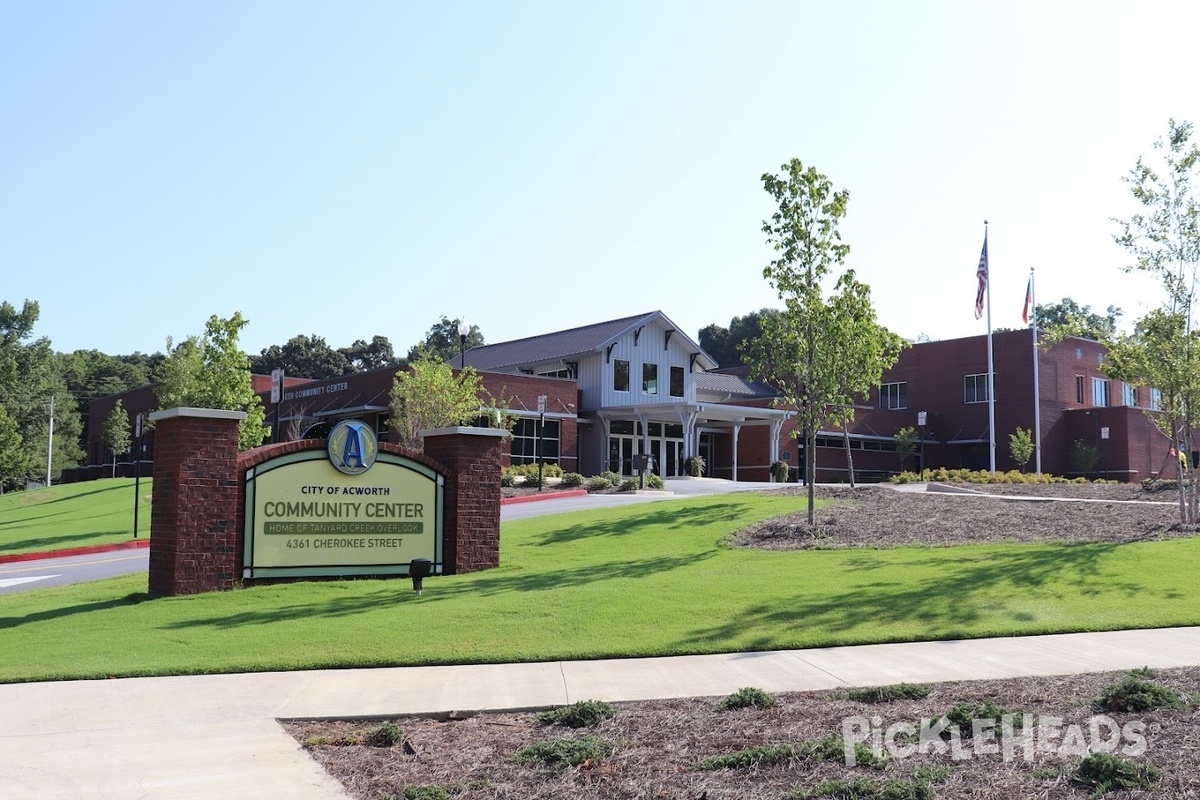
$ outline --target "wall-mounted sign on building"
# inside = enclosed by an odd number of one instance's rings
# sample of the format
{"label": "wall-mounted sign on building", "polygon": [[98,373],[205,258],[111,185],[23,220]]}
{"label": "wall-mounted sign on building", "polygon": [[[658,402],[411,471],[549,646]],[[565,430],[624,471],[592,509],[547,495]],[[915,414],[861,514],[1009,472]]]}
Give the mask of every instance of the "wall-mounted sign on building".
{"label": "wall-mounted sign on building", "polygon": [[340,422],[328,435],[326,451],[308,450],[277,457],[246,470],[244,578],[408,574],[410,561],[419,557],[432,560],[434,575],[443,572],[443,527],[444,483],[442,477],[426,465],[402,456],[380,451],[373,429],[356,419]]}

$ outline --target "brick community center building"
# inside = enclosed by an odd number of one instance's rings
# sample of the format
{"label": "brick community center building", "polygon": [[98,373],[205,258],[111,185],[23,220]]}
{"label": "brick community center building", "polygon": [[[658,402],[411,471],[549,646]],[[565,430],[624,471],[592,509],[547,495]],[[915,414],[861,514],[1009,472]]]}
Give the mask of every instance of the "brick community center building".
{"label": "brick community center building", "polygon": [[[769,481],[772,462],[784,461],[797,481],[803,460],[801,440],[793,438],[794,419],[770,387],[750,380],[748,368],[722,369],[660,310],[645,314],[468,350],[461,359],[478,371],[488,394],[501,400],[517,418],[505,464],[535,464],[539,455],[568,472],[636,474],[639,456],[650,455],[653,471],[665,477],[684,476],[687,457],[703,456],[710,477],[747,481]],[[1055,475],[1101,477],[1127,481],[1177,474],[1173,443],[1157,431],[1145,413],[1158,402],[1158,392],[1110,380],[1101,370],[1107,348],[1093,340],[1070,338],[1037,350],[1038,380],[1035,385],[1033,331],[1026,329],[993,333],[996,469],[1014,469],[1008,438],[1017,428],[1034,429],[1035,386],[1040,417],[1041,471]],[[912,344],[858,408],[848,436],[857,478],[876,481],[901,470],[895,435],[904,426],[919,429],[920,449],[903,467],[989,468],[987,336],[981,336]],[[263,397],[275,441],[291,441],[347,418],[362,419],[386,439],[394,367],[322,380],[287,377],[279,404],[270,403],[270,377],[254,375],[254,389]],[[63,482],[111,475],[111,457],[102,440],[102,424],[119,398],[131,416],[158,408],[153,385],[91,401],[86,434],[88,465],[63,471]],[[846,440],[841,430],[822,430],[816,438],[817,481],[834,482],[848,479]],[[118,475],[134,475],[134,455],[118,454]],[[142,438],[142,462],[153,461],[153,433]]]}

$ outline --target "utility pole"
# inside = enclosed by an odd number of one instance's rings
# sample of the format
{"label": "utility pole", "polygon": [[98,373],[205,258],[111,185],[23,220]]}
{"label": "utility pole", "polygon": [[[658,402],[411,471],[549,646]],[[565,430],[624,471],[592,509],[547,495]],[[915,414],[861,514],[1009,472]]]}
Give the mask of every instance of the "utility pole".
{"label": "utility pole", "polygon": [[54,403],[55,399],[53,394],[50,399],[49,429],[48,444],[47,463],[46,486],[50,487],[52,483],[52,458],[53,446],[54,424]]}

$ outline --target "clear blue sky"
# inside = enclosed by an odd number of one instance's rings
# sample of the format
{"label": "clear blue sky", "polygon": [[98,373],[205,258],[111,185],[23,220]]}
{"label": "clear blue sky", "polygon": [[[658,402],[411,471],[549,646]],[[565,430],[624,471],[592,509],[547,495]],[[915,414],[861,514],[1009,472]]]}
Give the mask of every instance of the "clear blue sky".
{"label": "clear blue sky", "polygon": [[299,334],[318,334],[334,347],[385,334],[401,356],[442,316],[467,317],[492,343],[661,308],[689,334],[777,302],[760,271],[772,256],[760,228],[773,209],[760,178],[795,156],[851,192],[843,229],[851,266],[871,287],[881,321],[903,336],[941,339],[986,332],[972,312],[984,218],[990,221],[993,327],[1017,327],[1028,270],[1036,266],[1039,303],[1070,296],[1099,310],[1116,303],[1132,318],[1158,297],[1148,278],[1124,275],[1111,219],[1133,210],[1122,177],[1166,130],[1169,117],[1200,122],[1194,43],[1200,4],[1181,2],[491,2],[39,2],[0,6],[0,300],[41,302],[38,332],[63,351],[92,347],[113,354],[162,350],[166,339],[200,332],[208,315],[241,312],[251,321],[241,341],[250,354]]}

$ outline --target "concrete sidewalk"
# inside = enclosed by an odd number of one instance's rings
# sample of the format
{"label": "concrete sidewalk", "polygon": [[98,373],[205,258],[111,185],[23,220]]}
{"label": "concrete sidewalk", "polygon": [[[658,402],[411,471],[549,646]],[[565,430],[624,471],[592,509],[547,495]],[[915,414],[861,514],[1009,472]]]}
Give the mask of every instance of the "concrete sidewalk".
{"label": "concrete sidewalk", "polygon": [[197,800],[284,797],[294,800],[332,800],[346,795],[276,723],[276,718],[365,717],[548,707],[588,699],[619,701],[688,696],[721,696],[748,685],[776,692],[890,684],[1065,674],[1135,668],[1200,665],[1200,627],[879,645],[755,653],[600,661],[244,674],[0,685],[0,796],[8,800]]}

